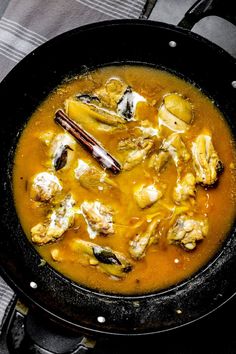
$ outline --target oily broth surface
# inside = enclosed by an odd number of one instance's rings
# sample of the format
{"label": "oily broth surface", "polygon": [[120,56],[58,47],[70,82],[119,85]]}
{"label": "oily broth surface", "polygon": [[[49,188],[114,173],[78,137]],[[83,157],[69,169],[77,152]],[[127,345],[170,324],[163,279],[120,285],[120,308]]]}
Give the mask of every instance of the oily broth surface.
{"label": "oily broth surface", "polygon": [[[161,237],[159,243],[148,248],[146,255],[142,260],[133,262],[134,268],[124,279],[118,280],[112,279],[92,266],[86,266],[79,263],[76,254],[72,253],[67,244],[69,239],[78,238],[90,241],[82,215],[77,217],[74,227],[67,231],[62,238],[55,243],[35,247],[41,256],[58,271],[80,284],[103,291],[127,294],[143,293],[168,287],[181,281],[192,275],[215,254],[231,225],[235,215],[235,172],[229,166],[236,163],[234,147],[229,129],[221,114],[207,97],[203,95],[199,90],[182,80],[166,72],[143,67],[125,66],[103,68],[84,76],[76,78],[65,83],[52,93],[38,108],[32,116],[21,136],[16,153],[13,181],[16,208],[22,225],[26,235],[30,240],[30,229],[45,217],[45,209],[38,207],[29,199],[29,182],[33,175],[46,170],[43,164],[45,160],[45,151],[38,137],[43,131],[52,130],[58,134],[62,132],[61,128],[54,123],[53,118],[56,110],[63,107],[63,101],[76,93],[94,89],[105,83],[111,77],[119,77],[148,99],[157,101],[157,108],[161,102],[163,95],[169,92],[178,92],[190,99],[194,106],[195,119],[185,138],[185,142],[189,152],[192,140],[206,128],[212,132],[213,143],[217,152],[225,167],[224,173],[220,177],[217,187],[206,190],[201,187],[197,186],[197,206],[199,213],[208,214],[209,230],[207,237],[199,244],[193,252],[187,252],[178,246],[166,244],[165,237],[166,230],[160,230]],[[119,186],[122,193],[113,192],[105,193],[99,190],[95,193],[85,190],[73,176],[73,171],[77,164],[71,167],[71,172],[67,174],[58,170],[57,175],[62,183],[65,190],[71,191],[79,206],[84,200],[93,201],[97,199],[106,205],[110,205],[114,210],[115,234],[104,237],[98,236],[91,242],[108,246],[117,251],[123,252],[129,258],[128,244],[135,234],[132,227],[143,214],[149,215],[156,211],[155,205],[142,211],[137,205],[133,198],[133,186],[138,183],[153,183],[147,165],[147,160],[132,169],[112,177]],[[93,131],[92,133],[103,145],[112,154],[119,159],[119,154],[115,148],[119,139],[129,136],[128,132],[122,133],[108,133]],[[170,200],[176,180],[176,171],[173,164],[161,173],[160,182],[166,184],[166,201]],[[156,117],[156,111],[153,107],[148,113],[144,107],[140,112],[140,118],[154,122]],[[89,154],[78,145],[76,153],[80,159],[93,162]],[[55,248],[59,249],[63,259],[61,263],[52,260],[50,251]]]}

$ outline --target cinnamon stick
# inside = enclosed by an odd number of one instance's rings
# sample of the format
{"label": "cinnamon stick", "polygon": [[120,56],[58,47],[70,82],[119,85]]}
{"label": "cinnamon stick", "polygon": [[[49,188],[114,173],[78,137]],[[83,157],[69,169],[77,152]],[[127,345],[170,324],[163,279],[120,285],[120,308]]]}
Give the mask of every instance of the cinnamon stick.
{"label": "cinnamon stick", "polygon": [[118,174],[121,170],[121,166],[117,160],[113,157],[104,149],[100,143],[99,143],[89,134],[80,126],[74,121],[69,118],[64,111],[60,109],[55,113],[54,121],[57,123],[75,138],[79,142],[82,147],[86,149],[101,166],[105,169],[110,170],[114,174]]}

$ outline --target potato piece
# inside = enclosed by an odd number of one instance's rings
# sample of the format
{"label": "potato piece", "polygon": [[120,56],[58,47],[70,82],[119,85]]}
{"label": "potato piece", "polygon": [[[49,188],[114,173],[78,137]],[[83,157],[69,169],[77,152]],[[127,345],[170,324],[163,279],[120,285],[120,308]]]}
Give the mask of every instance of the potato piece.
{"label": "potato piece", "polygon": [[163,102],[159,109],[158,114],[158,120],[159,126],[165,126],[171,130],[179,133],[183,133],[189,129],[191,123],[193,118],[192,105],[188,100],[184,99],[180,94],[175,93],[173,94],[169,94],[164,97]]}
{"label": "potato piece", "polygon": [[190,124],[193,118],[193,116],[192,105],[190,101],[184,98],[179,94],[175,93],[171,94],[169,94],[164,97],[164,103],[167,110],[172,114],[183,121],[188,124]]}
{"label": "potato piece", "polygon": [[160,127],[163,126],[165,126],[174,132],[183,133],[189,129],[189,125],[182,120],[177,117],[168,111],[164,104],[163,103],[158,112],[158,122]]}

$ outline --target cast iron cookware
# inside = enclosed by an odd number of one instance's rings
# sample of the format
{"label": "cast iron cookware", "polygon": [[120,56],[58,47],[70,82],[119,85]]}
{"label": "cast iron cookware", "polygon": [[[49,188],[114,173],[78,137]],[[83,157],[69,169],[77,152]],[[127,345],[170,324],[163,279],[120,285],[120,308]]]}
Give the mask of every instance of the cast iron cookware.
{"label": "cast iron cookware", "polygon": [[[15,210],[12,191],[12,169],[15,149],[21,133],[31,114],[47,95],[66,77],[107,65],[140,64],[169,71],[193,83],[212,99],[224,114],[232,130],[233,135],[236,136],[235,118],[236,106],[236,62],[230,55],[215,45],[199,36],[177,26],[143,20],[115,20],[81,27],[63,34],[49,41],[31,53],[17,65],[3,81],[0,86],[1,108],[0,148],[1,170],[1,196],[0,211],[1,228],[0,245],[1,273],[11,286],[32,305],[51,318],[74,330],[81,330],[90,334],[137,335],[161,332],[187,324],[206,315],[227,301],[236,291],[236,249],[235,226],[233,226],[222,248],[209,263],[196,274],[182,283],[165,290],[140,296],[123,296],[103,293],[82,287],[66,278],[47,265],[39,267],[40,257],[23,232]],[[191,10],[181,23],[190,28],[198,19],[217,10],[212,1],[200,1],[196,7]]]}

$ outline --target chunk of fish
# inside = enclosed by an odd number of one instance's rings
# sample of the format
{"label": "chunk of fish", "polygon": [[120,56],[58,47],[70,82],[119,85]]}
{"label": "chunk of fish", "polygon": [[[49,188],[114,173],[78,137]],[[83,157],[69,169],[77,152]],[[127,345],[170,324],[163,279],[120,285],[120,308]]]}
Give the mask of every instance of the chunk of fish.
{"label": "chunk of fish", "polygon": [[175,133],[172,133],[168,138],[164,140],[160,148],[161,151],[168,152],[171,156],[177,168],[178,173],[181,169],[183,164],[189,161],[191,156],[179,134]]}
{"label": "chunk of fish", "polygon": [[31,186],[30,197],[34,200],[38,202],[50,202],[62,189],[62,187],[59,181],[59,180],[54,174],[46,172],[41,172],[34,176],[33,179]]}
{"label": "chunk of fish", "polygon": [[109,275],[114,277],[121,278],[125,277],[127,273],[129,273],[132,269],[132,264],[122,253],[114,251],[108,247],[103,247],[93,243],[78,239],[71,240],[70,246],[73,250],[79,253],[88,257],[88,264],[92,266],[96,266],[97,269],[104,272]]}
{"label": "chunk of fish", "polygon": [[152,205],[163,196],[163,195],[162,191],[158,190],[155,185],[152,184],[147,186],[143,185],[140,185],[135,188],[134,194],[134,198],[140,208],[144,208],[148,207]]}
{"label": "chunk of fish", "polygon": [[170,159],[170,155],[168,151],[164,151],[160,150],[159,153],[154,153],[151,157],[149,161],[149,162],[148,166],[155,169],[156,172],[159,173],[161,172],[169,160]]}
{"label": "chunk of fish", "polygon": [[180,94],[175,93],[164,96],[163,102],[158,111],[158,120],[159,126],[166,126],[171,130],[175,132],[182,133],[189,129],[191,123],[193,118],[193,114],[192,105],[190,101],[184,98]]}
{"label": "chunk of fish", "polygon": [[143,161],[147,156],[151,150],[154,144],[153,140],[148,138],[146,139],[141,136],[141,137],[134,138],[130,138],[123,140],[120,141],[118,145],[118,149],[121,150],[125,150],[129,151],[129,152],[127,156],[123,165],[123,170],[130,170]]}
{"label": "chunk of fish", "polygon": [[116,127],[129,121],[135,120],[135,116],[136,108],[139,102],[146,102],[145,98],[136,92],[129,86],[117,78],[110,78],[105,84],[105,85],[98,89],[92,94],[77,94],[75,98],[70,99],[65,102],[66,108],[66,113],[73,119],[78,121],[82,120],[81,124],[86,120],[92,119],[104,124]]}
{"label": "chunk of fish", "polygon": [[117,128],[121,127],[125,124],[125,120],[113,112],[107,109],[98,107],[93,104],[87,104],[75,98],[70,98],[65,101],[65,110],[67,115],[72,119],[86,128],[92,131],[98,131],[96,130],[107,131],[111,131]]}
{"label": "chunk of fish", "polygon": [[112,188],[118,188],[117,184],[103,171],[94,166],[88,164],[84,161],[79,159],[77,168],[74,171],[76,179],[80,182],[80,185],[84,188],[93,191],[101,190],[100,191],[108,190]]}
{"label": "chunk of fish", "polygon": [[31,228],[31,232],[32,242],[41,245],[58,240],[74,223],[75,212],[76,212],[74,207],[75,203],[74,199],[71,195],[67,195],[64,200],[54,207],[52,209],[48,215],[43,223],[40,223]]}
{"label": "chunk of fish", "polygon": [[189,200],[194,203],[194,200],[196,192],[196,180],[195,176],[191,173],[187,173],[183,178],[177,181],[177,185],[174,189],[173,196],[174,201],[178,204],[180,204]]}
{"label": "chunk of fish", "polygon": [[129,250],[130,254],[135,260],[139,260],[145,256],[146,249],[152,244],[157,242],[159,237],[158,234],[157,230],[160,222],[160,218],[154,218],[148,226],[145,232],[137,234],[134,239],[130,241],[129,246],[130,244]]}
{"label": "chunk of fish", "polygon": [[169,230],[167,235],[167,239],[170,244],[177,244],[181,245],[184,249],[189,250],[193,250],[196,246],[198,241],[202,241],[206,235],[207,237],[208,229],[208,222],[207,218],[191,218],[186,215],[183,215],[178,218],[173,226]]}
{"label": "chunk of fish", "polygon": [[85,219],[87,223],[88,227],[88,232],[91,239],[95,238],[98,235],[104,235],[113,234],[114,232],[113,218],[113,214],[112,210],[104,205],[100,202],[99,201],[91,202],[84,201],[81,205],[80,210],[81,208],[81,212]]}
{"label": "chunk of fish", "polygon": [[117,113],[126,120],[129,121],[135,120],[135,115],[136,107],[139,102],[146,102],[146,99],[142,96],[136,92],[129,86],[128,86],[125,91],[123,95],[120,99],[117,105]]}
{"label": "chunk of fish", "polygon": [[105,84],[99,88],[95,90],[95,93],[99,99],[103,106],[109,108],[115,112],[117,111],[117,107],[118,103],[124,94],[127,88],[127,84],[123,81],[116,77],[112,77],[107,80]]}
{"label": "chunk of fish", "polygon": [[192,151],[193,165],[195,170],[196,176],[196,182],[201,184],[206,187],[214,185],[217,180],[219,175],[223,170],[223,164],[220,160],[216,151],[213,145],[211,135],[200,134],[192,144]]}
{"label": "chunk of fish", "polygon": [[159,130],[155,128],[151,125],[149,121],[141,121],[139,126],[134,127],[139,130],[142,134],[142,137],[145,138],[154,138],[154,137],[159,139],[160,138],[160,134]]}
{"label": "chunk of fish", "polygon": [[96,90],[96,94],[101,100],[107,108],[112,109],[116,114],[124,119],[124,120],[129,121],[135,120],[135,114],[137,105],[141,102],[146,102],[146,99],[118,78],[110,78],[105,84],[102,88]]}
{"label": "chunk of fish", "polygon": [[73,158],[74,154],[74,150],[76,149],[76,142],[69,134],[63,133],[55,136],[50,145],[49,153],[50,159],[51,157],[53,167],[56,171],[60,170],[66,166],[68,167]]}

